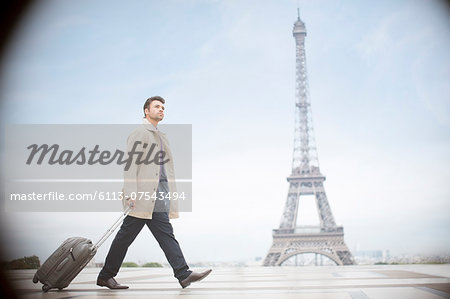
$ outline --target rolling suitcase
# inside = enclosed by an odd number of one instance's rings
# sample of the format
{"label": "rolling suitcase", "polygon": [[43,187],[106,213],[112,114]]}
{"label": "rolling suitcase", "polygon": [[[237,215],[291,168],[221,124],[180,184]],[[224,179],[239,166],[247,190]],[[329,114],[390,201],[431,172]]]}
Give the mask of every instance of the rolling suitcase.
{"label": "rolling suitcase", "polygon": [[66,239],[42,265],[37,271],[33,278],[33,282],[36,283],[39,281],[43,284],[42,289],[45,293],[46,292],[53,288],[57,288],[61,290],[69,285],[71,282],[78,274],[89,262],[95,255],[98,249],[122,222],[124,218],[128,215],[130,208],[127,208],[123,213],[99,240],[96,244],[93,244],[91,240],[81,237],[73,237]]}

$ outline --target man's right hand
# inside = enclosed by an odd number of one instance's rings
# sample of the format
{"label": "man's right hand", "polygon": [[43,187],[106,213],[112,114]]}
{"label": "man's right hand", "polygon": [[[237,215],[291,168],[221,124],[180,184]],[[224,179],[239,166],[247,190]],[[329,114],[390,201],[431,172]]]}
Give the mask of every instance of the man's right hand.
{"label": "man's right hand", "polygon": [[136,201],[134,199],[128,198],[126,199],[130,208],[134,209],[135,207],[135,205]]}

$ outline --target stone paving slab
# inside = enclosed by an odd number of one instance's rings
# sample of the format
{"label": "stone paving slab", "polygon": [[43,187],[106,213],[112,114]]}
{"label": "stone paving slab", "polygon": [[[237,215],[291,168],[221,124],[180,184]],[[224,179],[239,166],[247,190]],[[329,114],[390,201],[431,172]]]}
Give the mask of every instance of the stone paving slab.
{"label": "stone paving slab", "polygon": [[35,284],[31,281],[35,271],[25,270],[8,271],[8,275],[22,298],[78,298],[82,299],[93,298],[161,298],[165,299],[178,298],[200,298],[204,299],[213,298],[256,298],[260,299],[273,298],[317,298],[332,299],[351,298],[356,299],[377,298],[450,298],[450,265],[401,265],[397,266],[355,266],[333,267],[254,267],[216,268],[205,280],[193,284],[185,290],[181,288],[172,273],[171,269],[165,268],[122,268],[119,274],[116,278],[119,282],[130,286],[129,290],[111,290],[95,286],[96,277],[100,269],[92,268],[84,269],[67,288],[61,291],[52,290],[47,293],[41,292],[41,284]]}

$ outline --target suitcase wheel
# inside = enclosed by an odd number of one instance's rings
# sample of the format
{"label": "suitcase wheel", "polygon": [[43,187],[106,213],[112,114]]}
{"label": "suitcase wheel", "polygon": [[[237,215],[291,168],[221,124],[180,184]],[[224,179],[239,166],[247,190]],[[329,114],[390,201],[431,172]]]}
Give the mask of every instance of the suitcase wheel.
{"label": "suitcase wheel", "polygon": [[45,284],[42,286],[43,293],[44,292],[48,292],[51,288],[51,287]]}
{"label": "suitcase wheel", "polygon": [[38,278],[36,274],[35,274],[32,280],[34,282],[32,283],[37,283],[38,282]]}

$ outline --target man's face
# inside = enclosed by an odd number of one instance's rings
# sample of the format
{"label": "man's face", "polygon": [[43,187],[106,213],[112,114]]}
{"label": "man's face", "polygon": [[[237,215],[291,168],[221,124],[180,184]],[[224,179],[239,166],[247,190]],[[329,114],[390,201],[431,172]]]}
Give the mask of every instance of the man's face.
{"label": "man's face", "polygon": [[146,113],[148,110],[148,114],[147,114],[150,119],[158,122],[162,120],[164,117],[164,104],[161,102],[157,100],[151,101],[149,109],[146,109]]}

